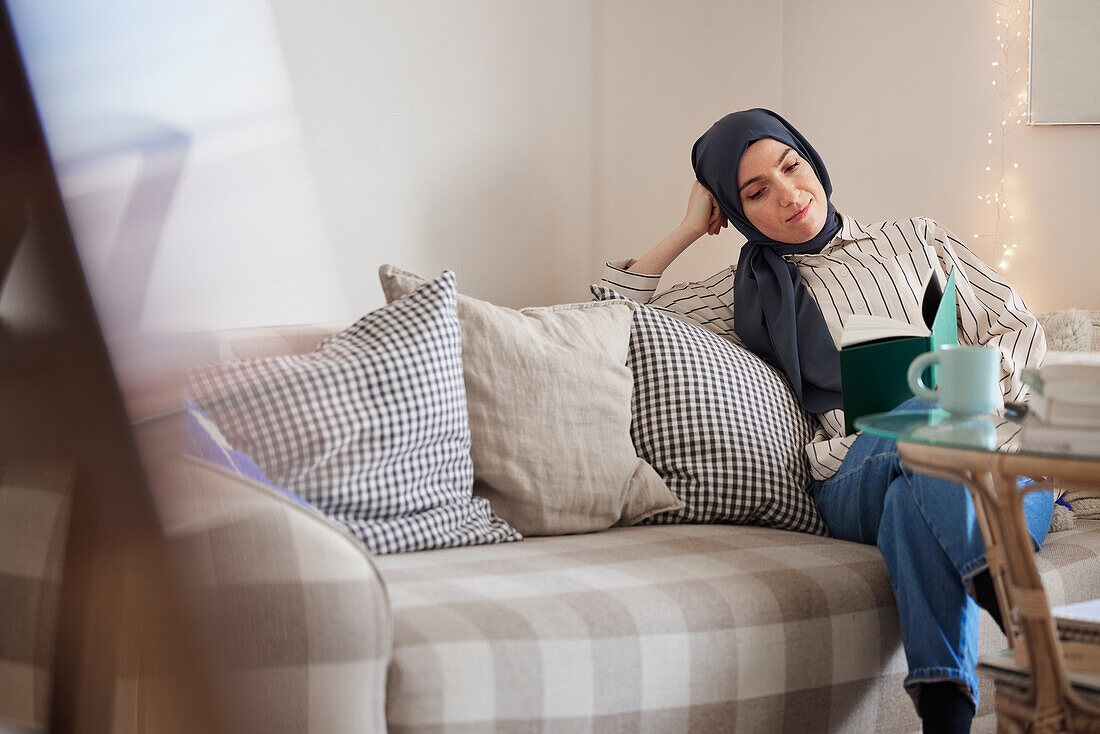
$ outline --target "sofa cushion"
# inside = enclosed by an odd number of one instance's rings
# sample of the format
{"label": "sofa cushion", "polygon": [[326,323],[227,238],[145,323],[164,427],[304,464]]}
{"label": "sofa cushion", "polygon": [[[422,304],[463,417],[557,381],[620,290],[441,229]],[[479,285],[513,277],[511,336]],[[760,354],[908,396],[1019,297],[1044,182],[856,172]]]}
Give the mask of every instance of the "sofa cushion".
{"label": "sofa cushion", "polygon": [[200,367],[190,373],[189,391],[226,436],[232,446],[250,456],[271,481],[290,490],[352,531],[376,554],[517,539],[516,531],[492,513],[487,501],[472,497],[472,468],[453,273],[448,272],[404,298],[366,315],[346,330],[327,339],[309,354],[240,361]]}
{"label": "sofa cushion", "polygon": [[[628,525],[684,505],[649,464],[638,457],[630,437],[632,374],[626,365],[633,303],[585,303],[514,310],[459,294],[457,308],[462,334],[462,362],[469,412],[476,495],[488,498],[494,510],[526,536],[599,531],[618,524]],[[382,288],[391,301],[421,286],[424,279],[388,265],[380,269]]]}
{"label": "sofa cushion", "polygon": [[259,482],[303,505],[310,506],[299,496],[270,482],[263,474],[253,460],[244,453],[234,450],[222,433],[204,412],[189,399],[184,405],[186,453],[220,466],[239,475]]}
{"label": "sofa cushion", "polygon": [[[654,307],[637,305],[634,313],[628,362],[635,376],[631,434],[639,455],[651,464],[686,505],[683,509],[654,516],[650,522],[735,522],[825,534],[827,528],[809,493],[810,475],[805,449],[813,432],[811,416],[802,409],[784,377],[751,352],[697,326],[683,322]],[[628,300],[610,288],[594,285],[591,292],[599,300]]]}
{"label": "sofa cushion", "polygon": [[[599,534],[527,539],[525,543],[375,559],[387,586],[395,616],[395,645],[386,702],[390,732],[489,731],[782,732],[919,732],[920,724],[902,682],[907,670],[893,596],[885,564],[877,547],[767,528],[714,525],[619,527]],[[1100,523],[1082,522],[1079,529],[1049,537],[1036,561],[1053,604],[1100,596]],[[983,650],[1000,649],[1005,641],[988,615],[981,616]],[[982,680],[982,715],[992,710],[994,697],[987,681]]]}

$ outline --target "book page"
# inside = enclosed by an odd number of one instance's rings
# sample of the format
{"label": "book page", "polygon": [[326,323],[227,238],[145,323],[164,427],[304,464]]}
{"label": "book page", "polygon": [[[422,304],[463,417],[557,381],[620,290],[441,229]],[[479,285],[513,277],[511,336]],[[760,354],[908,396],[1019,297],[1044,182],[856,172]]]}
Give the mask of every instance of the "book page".
{"label": "book page", "polygon": [[841,348],[854,345],[862,344],[883,339],[915,336],[919,337],[928,336],[929,329],[920,325],[915,325],[895,319],[859,314],[852,314],[844,324],[841,336]]}
{"label": "book page", "polygon": [[921,304],[922,316],[928,329],[932,329],[944,292],[943,287],[940,283],[935,268],[931,268],[923,279],[924,285]]}

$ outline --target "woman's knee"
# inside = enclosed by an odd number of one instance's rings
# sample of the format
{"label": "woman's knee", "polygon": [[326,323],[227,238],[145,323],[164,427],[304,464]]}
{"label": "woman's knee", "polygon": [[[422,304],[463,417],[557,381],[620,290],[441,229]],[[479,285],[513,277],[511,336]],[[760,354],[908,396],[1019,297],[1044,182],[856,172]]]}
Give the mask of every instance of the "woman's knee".
{"label": "woman's knee", "polygon": [[903,466],[901,473],[890,486],[884,499],[883,512],[883,526],[893,528],[893,532],[908,534],[927,530],[940,539],[941,543],[960,548],[968,548],[977,543],[974,553],[980,553],[982,549],[974,508],[967,489],[962,485],[950,481],[916,473]]}
{"label": "woman's knee", "polygon": [[965,488],[956,484],[917,473],[906,467],[900,460],[897,478],[891,482],[884,498],[883,516],[901,520],[925,523],[924,512],[942,513],[955,517],[965,517],[968,513],[968,496]]}
{"label": "woman's knee", "polygon": [[[878,530],[877,544],[886,557],[896,557],[899,553],[916,554],[922,553],[922,545],[932,539],[930,528],[922,508],[926,506],[930,498],[923,484],[908,471],[903,471],[888,487],[883,500],[882,515]],[[944,507],[945,512],[951,511]]]}
{"label": "woman's knee", "polygon": [[899,460],[899,470],[898,477],[891,485],[891,489],[887,494],[888,502],[905,509],[926,507],[938,513],[949,513],[953,515],[965,515],[970,501],[968,493],[965,487],[954,482],[921,474],[910,469]]}

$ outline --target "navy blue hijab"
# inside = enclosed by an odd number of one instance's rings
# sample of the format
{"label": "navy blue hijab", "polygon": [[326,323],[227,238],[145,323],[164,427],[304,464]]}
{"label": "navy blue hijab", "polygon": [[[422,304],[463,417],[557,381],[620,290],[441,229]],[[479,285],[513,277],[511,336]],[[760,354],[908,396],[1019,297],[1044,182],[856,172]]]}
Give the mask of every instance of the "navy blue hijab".
{"label": "navy blue hijab", "polygon": [[751,224],[742,210],[738,184],[739,163],[747,147],[762,138],[772,138],[791,147],[814,169],[828,199],[833,189],[823,161],[801,134],[779,115],[767,109],[758,108],[732,113],[722,118],[697,140],[692,149],[692,163],[697,179],[714,197],[728,220],[748,239],[741,251],[734,282],[734,330],[743,343],[751,350],[785,373],[804,408],[814,414],[842,407],[839,356],[819,308],[807,290],[796,265],[783,260],[782,255],[817,253],[841,230],[840,217],[830,200],[824,226],[814,238],[801,244],[788,244],[769,239]]}

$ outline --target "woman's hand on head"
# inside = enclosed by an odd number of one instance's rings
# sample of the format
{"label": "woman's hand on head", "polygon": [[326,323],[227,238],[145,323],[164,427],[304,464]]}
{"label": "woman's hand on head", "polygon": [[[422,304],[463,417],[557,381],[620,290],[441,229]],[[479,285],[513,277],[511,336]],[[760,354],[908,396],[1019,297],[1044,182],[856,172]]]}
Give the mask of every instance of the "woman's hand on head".
{"label": "woman's hand on head", "polygon": [[685,250],[705,234],[718,234],[728,223],[710,192],[700,182],[694,181],[691,191],[686,214],[682,222],[666,237],[642,257],[629,266],[629,271],[653,275],[661,275],[667,267]]}
{"label": "woman's hand on head", "polygon": [[711,193],[700,183],[696,181],[692,185],[686,214],[681,226],[686,228],[698,238],[705,234],[714,235],[720,233],[721,229],[728,226],[728,222]]}

